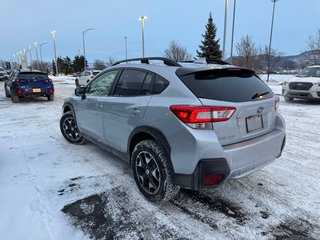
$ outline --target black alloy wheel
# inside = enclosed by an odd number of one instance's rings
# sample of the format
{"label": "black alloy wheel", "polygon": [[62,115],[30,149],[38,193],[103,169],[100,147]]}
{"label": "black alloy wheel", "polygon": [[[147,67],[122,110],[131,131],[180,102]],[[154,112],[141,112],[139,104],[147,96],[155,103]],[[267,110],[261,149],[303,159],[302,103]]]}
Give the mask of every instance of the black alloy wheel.
{"label": "black alloy wheel", "polygon": [[71,143],[78,144],[80,144],[84,142],[84,139],[82,135],[80,135],[79,130],[76,123],[75,119],[72,113],[71,112],[67,112],[65,113],[64,113],[60,120],[60,129],[65,139]]}

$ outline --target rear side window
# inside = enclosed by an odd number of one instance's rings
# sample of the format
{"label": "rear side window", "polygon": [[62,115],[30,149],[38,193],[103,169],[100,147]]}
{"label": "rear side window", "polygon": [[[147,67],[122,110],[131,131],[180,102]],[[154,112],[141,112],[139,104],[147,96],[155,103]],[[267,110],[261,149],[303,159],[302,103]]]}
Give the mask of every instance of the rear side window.
{"label": "rear side window", "polygon": [[190,90],[199,98],[203,98],[223,101],[238,102],[243,102],[260,100],[270,98],[274,96],[272,90],[261,80],[251,71],[243,69],[219,69],[213,70],[201,71],[185,75],[179,77]]}
{"label": "rear side window", "polygon": [[155,94],[159,94],[165,90],[169,84],[169,81],[162,77],[158,75],[156,75],[154,84],[153,93]]}
{"label": "rear side window", "polygon": [[115,89],[114,94],[114,95],[125,96],[133,96],[140,95],[140,90],[146,77],[147,73],[142,71],[136,70],[132,70],[124,69],[122,73]]}
{"label": "rear side window", "polygon": [[46,79],[49,77],[46,74],[42,73],[19,73],[18,78],[29,80],[34,79]]}

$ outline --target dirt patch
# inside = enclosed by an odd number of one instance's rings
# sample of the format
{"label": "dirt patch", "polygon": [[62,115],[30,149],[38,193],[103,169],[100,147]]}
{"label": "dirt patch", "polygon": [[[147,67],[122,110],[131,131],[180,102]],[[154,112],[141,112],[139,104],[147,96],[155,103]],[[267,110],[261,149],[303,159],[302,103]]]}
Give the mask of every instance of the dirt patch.
{"label": "dirt patch", "polygon": [[188,239],[180,234],[177,230],[170,226],[167,221],[156,217],[156,213],[143,208],[142,209],[143,204],[136,203],[130,195],[121,187],[117,187],[109,190],[101,194],[96,194],[77,201],[65,206],[62,210],[64,213],[72,217],[74,225],[81,228],[90,238],[95,239]]}

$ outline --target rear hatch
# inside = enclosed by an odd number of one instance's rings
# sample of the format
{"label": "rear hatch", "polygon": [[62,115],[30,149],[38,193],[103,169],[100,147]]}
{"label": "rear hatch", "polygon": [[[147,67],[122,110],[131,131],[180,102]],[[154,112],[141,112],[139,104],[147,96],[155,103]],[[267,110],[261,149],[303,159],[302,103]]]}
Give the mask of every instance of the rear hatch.
{"label": "rear hatch", "polygon": [[21,72],[18,77],[20,83],[25,84],[26,84],[31,87],[37,87],[41,88],[44,85],[48,84],[52,84],[52,80],[50,79],[49,78],[47,74],[40,72]]}
{"label": "rear hatch", "polygon": [[276,98],[271,89],[250,70],[239,68],[230,67],[219,69],[210,69],[195,71],[177,71],[177,74],[187,87],[197,96],[204,106],[221,107],[235,108],[233,114],[223,121],[213,122],[213,128],[217,135],[222,145],[227,145],[243,141],[257,137],[272,131],[275,127],[276,117]]}

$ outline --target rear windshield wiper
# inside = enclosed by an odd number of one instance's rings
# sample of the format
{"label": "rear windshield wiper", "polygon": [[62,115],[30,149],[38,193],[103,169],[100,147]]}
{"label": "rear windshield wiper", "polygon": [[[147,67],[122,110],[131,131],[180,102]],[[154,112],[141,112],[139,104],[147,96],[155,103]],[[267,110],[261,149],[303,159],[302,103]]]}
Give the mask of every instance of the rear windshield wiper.
{"label": "rear windshield wiper", "polygon": [[268,94],[271,92],[268,91],[264,91],[266,92],[257,93],[252,96],[251,99],[255,99]]}

